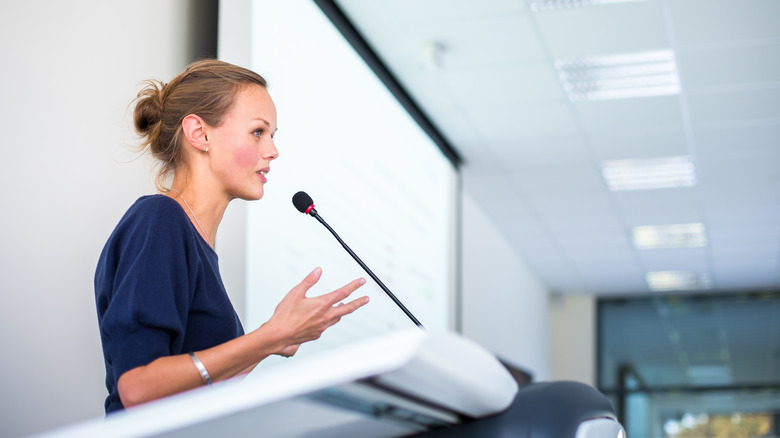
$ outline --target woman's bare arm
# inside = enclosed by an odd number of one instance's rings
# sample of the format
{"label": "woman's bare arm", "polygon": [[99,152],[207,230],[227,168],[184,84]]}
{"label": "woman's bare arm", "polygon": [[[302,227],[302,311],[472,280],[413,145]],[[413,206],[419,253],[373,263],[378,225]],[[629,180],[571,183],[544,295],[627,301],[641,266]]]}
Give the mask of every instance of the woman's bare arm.
{"label": "woman's bare arm", "polygon": [[[320,337],[326,329],[339,321],[341,317],[354,311],[368,302],[368,297],[362,297],[345,304],[336,305],[365,283],[364,279],[358,279],[331,293],[309,299],[304,294],[320,279],[321,271],[318,267],[287,294],[279,304],[270,320],[254,331],[225,343],[195,353],[204,365],[213,381],[219,381],[249,372],[261,361],[272,354],[293,355],[300,344]],[[123,405],[129,407],[204,385],[202,377],[188,354],[159,358],[146,365],[134,368],[122,374],[117,381],[117,389]]]}

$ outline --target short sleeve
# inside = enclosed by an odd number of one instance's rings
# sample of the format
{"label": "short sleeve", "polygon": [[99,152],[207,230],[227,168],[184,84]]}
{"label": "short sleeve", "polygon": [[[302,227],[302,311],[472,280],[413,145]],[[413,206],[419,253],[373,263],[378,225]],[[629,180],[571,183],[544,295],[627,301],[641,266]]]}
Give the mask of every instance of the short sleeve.
{"label": "short sleeve", "polygon": [[167,204],[158,197],[150,208],[137,210],[123,218],[106,247],[96,277],[100,325],[107,363],[112,367],[115,380],[130,369],[147,364],[160,357],[179,353],[176,349],[182,342],[192,297],[193,274],[197,267],[191,265],[193,261],[188,246],[186,216],[178,208],[178,204]]}

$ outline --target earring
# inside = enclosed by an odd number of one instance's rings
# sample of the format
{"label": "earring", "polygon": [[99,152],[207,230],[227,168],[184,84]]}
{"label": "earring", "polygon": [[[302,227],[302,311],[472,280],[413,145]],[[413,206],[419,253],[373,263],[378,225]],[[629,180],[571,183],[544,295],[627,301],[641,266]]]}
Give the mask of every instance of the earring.
{"label": "earring", "polygon": [[206,152],[208,152],[208,146],[206,146],[205,151]]}

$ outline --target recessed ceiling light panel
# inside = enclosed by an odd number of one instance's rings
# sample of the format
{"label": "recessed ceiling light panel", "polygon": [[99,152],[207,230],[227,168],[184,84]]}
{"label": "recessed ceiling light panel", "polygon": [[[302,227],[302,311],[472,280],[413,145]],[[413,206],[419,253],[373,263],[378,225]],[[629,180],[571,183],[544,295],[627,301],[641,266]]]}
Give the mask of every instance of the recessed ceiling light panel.
{"label": "recessed ceiling light panel", "polygon": [[615,3],[621,3],[641,1],[646,1],[644,0],[528,0],[529,6],[532,11],[537,12],[560,9],[564,9],[591,6]]}
{"label": "recessed ceiling light panel", "polygon": [[644,52],[603,56],[594,56],[555,60],[555,66],[564,88],[572,102],[669,95],[679,94],[680,90],[680,83],[674,55],[670,49]]}
{"label": "recessed ceiling light panel", "polygon": [[601,168],[602,175],[610,191],[669,188],[693,186],[697,183],[695,170],[695,166],[689,158],[685,156],[670,157],[649,159],[638,159],[616,160],[603,162]]}
{"label": "recessed ceiling light panel", "polygon": [[707,239],[705,226],[701,223],[692,223],[690,224],[658,225],[634,227],[632,231],[634,244],[637,249],[673,248],[692,247],[702,247],[707,245]]}
{"label": "recessed ceiling light panel", "polygon": [[711,286],[711,281],[709,277],[706,273],[691,272],[685,271],[654,271],[646,273],[646,280],[651,291],[697,290],[709,289]]}

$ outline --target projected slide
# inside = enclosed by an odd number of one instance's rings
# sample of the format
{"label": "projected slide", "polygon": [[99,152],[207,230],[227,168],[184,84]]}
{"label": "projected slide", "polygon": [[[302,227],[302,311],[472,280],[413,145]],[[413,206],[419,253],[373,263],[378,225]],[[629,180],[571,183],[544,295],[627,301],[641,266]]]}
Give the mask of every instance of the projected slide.
{"label": "projected slide", "polygon": [[253,328],[267,320],[282,297],[317,266],[323,267],[323,277],[310,296],[329,292],[360,276],[368,281],[354,296],[369,295],[371,303],[344,319],[317,341],[300,348],[299,356],[415,325],[372,281],[325,228],[312,217],[299,213],[290,202],[293,194],[302,189],[312,197],[319,213],[416,317],[429,329],[451,329],[454,252],[454,204],[455,171],[449,162],[364,63],[312,1],[290,1],[252,1],[251,68],[266,77],[278,111],[276,143],[281,157],[272,162],[263,200],[249,204],[248,213],[246,327]]}

